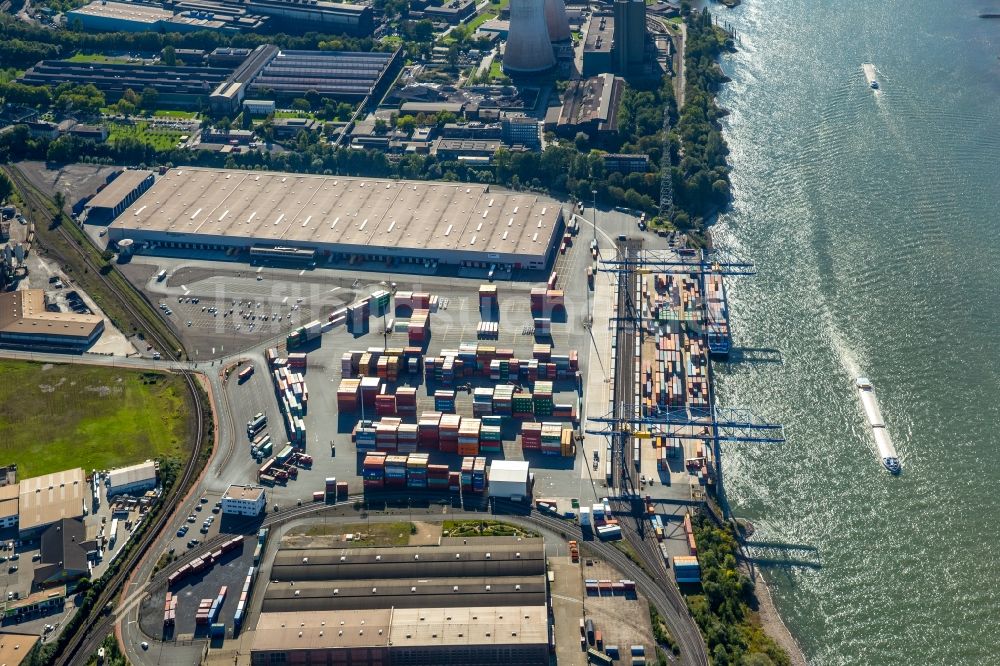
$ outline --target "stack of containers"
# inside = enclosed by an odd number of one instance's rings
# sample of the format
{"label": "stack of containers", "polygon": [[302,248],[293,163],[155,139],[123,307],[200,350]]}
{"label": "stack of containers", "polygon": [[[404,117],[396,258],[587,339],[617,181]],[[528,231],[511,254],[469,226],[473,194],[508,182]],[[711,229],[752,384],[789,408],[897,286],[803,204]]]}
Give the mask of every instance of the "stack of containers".
{"label": "stack of containers", "polygon": [[503,384],[495,387],[493,391],[492,414],[499,416],[511,416],[513,413],[513,407],[514,385]]}
{"label": "stack of containers", "polygon": [[358,451],[373,451],[376,447],[376,430],[372,421],[368,420],[362,420],[357,423],[352,431],[352,440]]}
{"label": "stack of containers", "polygon": [[408,338],[410,343],[416,345],[422,345],[427,342],[429,331],[430,333],[429,320],[429,311],[426,309],[414,309],[408,325]]}
{"label": "stack of containers", "polygon": [[509,381],[511,372],[510,367],[510,359],[496,358],[491,360],[489,365],[490,379],[497,382],[505,382]]}
{"label": "stack of containers", "polygon": [[676,581],[679,583],[701,583],[700,572],[700,566],[697,557],[693,556],[673,556],[673,562]]}
{"label": "stack of containers", "polygon": [[449,471],[448,476],[448,488],[450,492],[459,492],[461,488],[461,483],[462,473]]}
{"label": "stack of containers", "polygon": [[407,456],[403,455],[389,455],[385,457],[384,475],[386,487],[402,487],[406,485]]}
{"label": "stack of containers", "polygon": [[540,417],[550,417],[553,413],[553,381],[537,381],[534,388],[533,401],[534,415]]}
{"label": "stack of containers", "polygon": [[397,413],[397,399],[395,395],[391,394],[380,394],[375,397],[375,407],[376,415],[381,416],[395,416]]}
{"label": "stack of containers", "polygon": [[367,297],[347,306],[346,311],[346,326],[348,331],[355,334],[363,332],[367,330],[371,311],[370,303],[371,297]]}
{"label": "stack of containers", "polygon": [[551,338],[551,319],[546,317],[536,317],[534,320],[534,331],[536,338]]}
{"label": "stack of containers", "polygon": [[551,289],[546,290],[545,303],[548,313],[558,308],[561,308],[565,306],[565,295],[563,290]]}
{"label": "stack of containers", "polygon": [[412,488],[428,488],[428,474],[429,454],[414,453],[408,456],[406,466],[407,487]]}
{"label": "stack of containers", "polygon": [[442,416],[440,412],[425,412],[421,414],[418,424],[418,436],[420,447],[438,448],[439,436],[439,427]]}
{"label": "stack of containers", "polygon": [[464,456],[476,456],[479,452],[479,443],[481,423],[481,419],[466,419],[461,420],[458,432],[457,449],[458,454]]}
{"label": "stack of containers", "polygon": [[498,289],[496,285],[481,285],[479,288],[479,299],[481,316],[485,321],[491,318],[498,303]]}
{"label": "stack of containers", "polygon": [[563,404],[554,404],[552,408],[552,417],[557,418],[576,421],[576,412],[575,405],[568,403]]}
{"label": "stack of containers", "polygon": [[542,287],[531,288],[530,295],[531,312],[542,312],[544,309],[545,300],[547,289]]}
{"label": "stack of containers", "polygon": [[385,463],[386,455],[383,453],[371,452],[366,454],[362,467],[363,485],[365,489],[380,489],[384,487],[385,471]]}
{"label": "stack of containers", "polygon": [[435,391],[434,396],[434,406],[435,410],[444,413],[455,413],[455,391],[440,389]]}
{"label": "stack of containers", "polygon": [[503,450],[502,445],[501,422],[502,420],[500,416],[484,416],[480,430],[480,452],[486,454],[500,454]]}
{"label": "stack of containers", "polygon": [[401,453],[416,453],[418,446],[418,424],[400,423],[397,428],[397,452]]}
{"label": "stack of containers", "polygon": [[234,632],[239,630],[245,615],[251,587],[255,576],[255,570],[252,565],[248,570],[247,576],[245,578],[241,593],[240,599],[234,617]]}
{"label": "stack of containers", "polygon": [[390,302],[390,292],[383,290],[375,291],[371,296],[372,309],[374,316],[382,316],[388,313]]}
{"label": "stack of containers", "polygon": [[496,322],[480,322],[477,326],[477,339],[492,339],[494,340],[498,339],[499,331],[499,324]]}
{"label": "stack of containers", "polygon": [[399,387],[396,391],[396,410],[399,415],[404,416],[416,415],[417,407],[417,387]]}
{"label": "stack of containers", "polygon": [[287,363],[288,367],[298,370],[305,370],[307,366],[307,353],[289,353],[287,357]]}
{"label": "stack of containers", "polygon": [[541,438],[542,424],[537,422],[523,422],[521,429],[521,445],[523,451],[537,451],[541,449]]}
{"label": "stack of containers", "polygon": [[573,441],[573,431],[568,428],[564,428],[561,433],[560,454],[564,457],[571,457],[575,455],[575,447]]}
{"label": "stack of containers", "polygon": [[439,450],[442,452],[453,453],[457,453],[458,449],[458,440],[459,430],[462,420],[459,415],[451,414],[442,414],[440,419],[439,428]]}
{"label": "stack of containers", "polygon": [[360,391],[361,379],[342,379],[337,392],[337,403],[339,412],[353,412],[357,410]]}
{"label": "stack of containers", "polygon": [[341,374],[343,378],[347,378],[354,377],[355,375],[360,354],[357,352],[352,352],[344,352],[341,357]]}
{"label": "stack of containers", "polygon": [[438,489],[443,490],[448,488],[449,484],[449,469],[447,465],[427,465],[427,487],[430,489]]}
{"label": "stack of containers", "polygon": [[537,343],[533,345],[532,358],[541,361],[548,361],[551,355],[553,345],[545,343]]}
{"label": "stack of containers", "polygon": [[329,503],[335,503],[337,498],[337,492],[336,488],[337,484],[335,477],[327,477],[325,480],[325,501]]}
{"label": "stack of containers", "polygon": [[487,387],[474,388],[473,399],[473,416],[483,416],[493,414],[493,404],[494,390]]}
{"label": "stack of containers", "polygon": [[472,478],[472,491],[478,493],[482,493],[486,491],[487,482],[486,465],[486,457],[476,457],[474,460]]}
{"label": "stack of containers", "polygon": [[562,434],[563,428],[561,423],[543,422],[541,426],[541,453],[548,455],[561,455],[562,451]]}
{"label": "stack of containers", "polygon": [[212,605],[215,601],[212,599],[200,599],[198,610],[196,612],[196,624],[201,625],[210,624],[210,613]]}
{"label": "stack of containers", "polygon": [[513,394],[512,403],[513,416],[522,418],[534,416],[534,401],[532,393],[523,392],[521,393]]}
{"label": "stack of containers", "polygon": [[375,397],[381,393],[382,383],[381,378],[375,377],[362,377],[360,380],[360,387],[361,399],[366,407],[373,407],[375,403]]}
{"label": "stack of containers", "polygon": [[462,459],[461,470],[461,487],[463,491],[471,492],[472,488],[473,471],[475,462],[475,457],[466,457]]}
{"label": "stack of containers", "polygon": [[401,421],[397,418],[386,418],[374,423],[376,438],[376,449],[380,451],[392,452],[397,450],[397,430]]}

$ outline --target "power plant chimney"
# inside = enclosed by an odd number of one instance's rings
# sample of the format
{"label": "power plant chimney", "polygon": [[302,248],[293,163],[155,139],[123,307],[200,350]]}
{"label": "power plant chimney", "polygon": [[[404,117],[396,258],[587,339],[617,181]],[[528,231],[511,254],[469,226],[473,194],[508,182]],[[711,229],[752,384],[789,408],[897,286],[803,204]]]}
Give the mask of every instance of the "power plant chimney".
{"label": "power plant chimney", "polygon": [[509,74],[537,74],[551,69],[556,63],[546,23],[544,6],[545,0],[510,0],[510,20],[508,37],[503,58],[503,70]]}
{"label": "power plant chimney", "polygon": [[559,42],[571,40],[571,32],[566,11],[564,0],[545,0],[544,5],[545,18],[549,37],[552,42]]}

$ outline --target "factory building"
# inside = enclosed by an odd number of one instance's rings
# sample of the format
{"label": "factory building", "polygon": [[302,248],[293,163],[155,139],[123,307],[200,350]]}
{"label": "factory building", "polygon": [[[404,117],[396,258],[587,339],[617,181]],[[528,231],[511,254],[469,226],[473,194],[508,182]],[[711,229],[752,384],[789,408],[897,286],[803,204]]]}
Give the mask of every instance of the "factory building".
{"label": "factory building", "polygon": [[258,622],[251,647],[251,666],[349,664],[353,666],[442,666],[446,665],[509,666],[544,666],[549,664],[547,608],[542,605],[510,607],[424,608],[341,611],[322,611],[307,613],[263,613]]}
{"label": "factory building", "polygon": [[147,244],[151,251],[159,247],[242,251],[293,248],[316,252],[317,261],[330,262],[366,260],[403,263],[437,263],[480,267],[507,266],[512,268],[543,269],[550,263],[564,227],[564,214],[560,202],[534,194],[496,190],[486,184],[422,182],[281,173],[189,168],[174,168],[157,178],[155,184],[109,226],[108,238],[115,242],[125,239]]}
{"label": "factory building", "polygon": [[456,25],[463,23],[476,14],[476,4],[475,0],[447,0],[441,4],[427,4],[420,12],[424,18],[437,22],[441,22]]}
{"label": "factory building", "polygon": [[82,469],[78,468],[22,480],[19,484],[18,510],[19,514],[19,535],[22,540],[38,537],[48,526],[63,519],[81,518],[84,514],[84,498],[89,495],[89,488]]}
{"label": "factory building", "polygon": [[33,581],[36,585],[44,587],[79,579],[90,574],[88,553],[97,549],[96,540],[87,540],[85,523],[79,519],[62,519],[48,527],[42,534],[40,540],[40,560],[36,566],[33,575]]}
{"label": "factory building", "polygon": [[392,53],[376,52],[334,52],[289,50],[283,51],[272,45],[262,45],[247,55],[244,61],[224,80],[220,82],[211,95],[210,102],[213,113],[231,115],[237,112],[249,93],[259,97],[287,100],[305,95],[309,91],[315,91],[324,97],[355,102],[363,100],[391,82],[393,73],[402,63],[401,48]]}
{"label": "factory building", "polygon": [[154,176],[152,172],[147,170],[133,170],[129,169],[122,172],[91,199],[87,205],[89,207],[88,222],[97,223],[104,221],[109,222],[118,216],[153,184]]}
{"label": "factory building", "polygon": [[112,469],[107,476],[107,496],[109,497],[120,494],[140,494],[157,487],[157,464],[150,459],[142,463],[122,468]]}
{"label": "factory building", "polygon": [[617,132],[619,107],[624,88],[624,80],[609,74],[604,74],[599,76],[570,82],[563,95],[563,102],[554,131],[561,136],[572,138],[578,132],[584,132],[593,139],[605,134]]}
{"label": "factory building", "polygon": [[321,0],[246,0],[244,5],[249,12],[268,16],[277,27],[290,29],[298,32],[315,31],[326,33],[341,33],[358,36],[370,36],[374,30],[373,7],[362,4],[351,4],[328,2]]}
{"label": "factory building", "polygon": [[516,541],[512,538],[471,540],[468,544],[455,540],[439,547],[409,547],[369,549],[284,548],[276,554],[271,573],[271,579],[279,581],[327,581],[340,580],[481,577],[540,576],[545,574],[545,559],[544,546],[541,540]]}
{"label": "factory building", "polygon": [[70,10],[66,14],[69,25],[78,22],[84,31],[107,32],[180,32],[214,31],[237,32],[244,29],[256,29],[262,26],[261,22],[252,18],[241,20],[236,16],[195,9],[176,11],[159,6],[103,0],[95,0],[85,6]]}
{"label": "factory building", "polygon": [[104,321],[100,316],[48,311],[44,291],[40,289],[29,289],[0,294],[0,345],[12,347],[23,347],[82,351],[96,342],[104,331]]}
{"label": "factory building", "polygon": [[228,68],[145,65],[140,64],[76,62],[65,60],[43,60],[29,69],[18,80],[21,84],[57,86],[63,83],[92,84],[105,94],[108,102],[114,102],[121,98],[127,88],[140,93],[146,86],[157,90],[160,104],[167,107],[200,109],[207,101],[212,90],[233,72]]}
{"label": "factory building", "polygon": [[276,553],[251,649],[251,663],[260,666],[289,663],[308,664],[438,665],[451,664],[548,664],[547,572],[543,540],[506,537],[466,539],[445,537],[440,546],[341,549],[297,547],[281,549]]}
{"label": "factory building", "polygon": [[614,71],[615,63],[613,56],[613,52],[615,33],[615,17],[595,12],[592,16],[587,26],[583,52],[582,67],[582,74],[586,77],[592,77],[600,74]]}
{"label": "factory building", "polygon": [[223,515],[235,515],[255,517],[260,515],[265,509],[266,498],[264,489],[262,487],[233,484],[228,487],[221,500],[221,511]]}
{"label": "factory building", "polygon": [[19,485],[16,483],[0,487],[0,529],[15,527],[18,523],[18,507]]}

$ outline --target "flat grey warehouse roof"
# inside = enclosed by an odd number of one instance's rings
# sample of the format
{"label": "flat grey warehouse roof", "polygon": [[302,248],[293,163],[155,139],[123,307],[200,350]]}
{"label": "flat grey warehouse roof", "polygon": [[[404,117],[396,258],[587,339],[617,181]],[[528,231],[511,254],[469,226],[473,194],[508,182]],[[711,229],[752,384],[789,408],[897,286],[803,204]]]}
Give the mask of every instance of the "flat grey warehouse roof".
{"label": "flat grey warehouse roof", "polygon": [[406,181],[281,173],[191,168],[173,168],[157,178],[153,186],[112,223],[113,238],[129,237],[129,232],[163,235],[250,238],[264,243],[334,245],[362,247],[379,246],[397,249],[499,253],[522,255],[546,255],[561,221],[561,203],[529,193],[496,191],[483,184]]}

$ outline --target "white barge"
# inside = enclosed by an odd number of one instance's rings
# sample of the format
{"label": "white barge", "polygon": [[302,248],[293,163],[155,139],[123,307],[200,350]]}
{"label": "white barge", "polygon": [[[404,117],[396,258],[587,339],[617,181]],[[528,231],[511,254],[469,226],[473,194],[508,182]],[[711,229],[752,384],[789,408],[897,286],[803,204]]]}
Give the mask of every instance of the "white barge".
{"label": "white barge", "polygon": [[901,466],[895,449],[884,423],[871,381],[864,377],[858,377],[856,381],[863,409],[872,429],[874,438],[883,464],[887,470],[893,474],[900,474]]}

